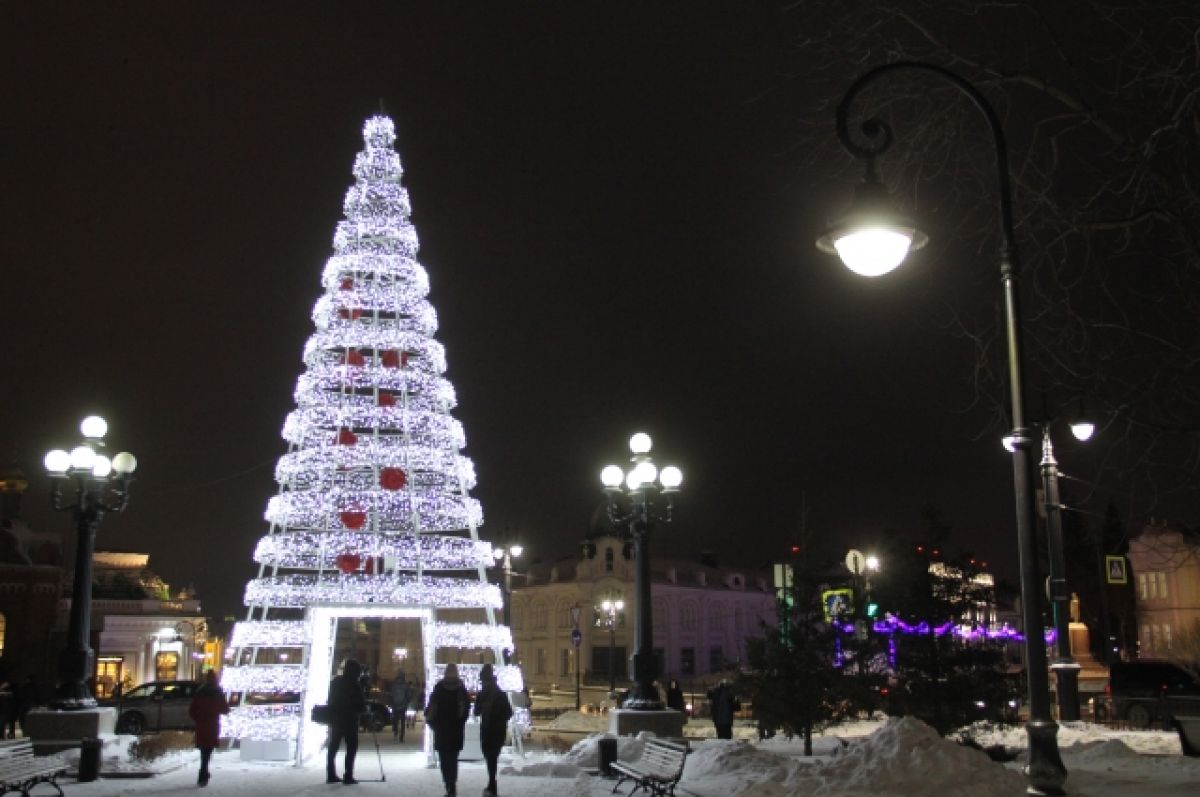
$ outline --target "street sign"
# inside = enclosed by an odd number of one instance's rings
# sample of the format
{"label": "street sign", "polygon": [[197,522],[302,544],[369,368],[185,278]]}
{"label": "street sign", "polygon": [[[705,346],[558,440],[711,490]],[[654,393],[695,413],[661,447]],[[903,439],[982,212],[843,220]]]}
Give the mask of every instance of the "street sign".
{"label": "street sign", "polygon": [[571,633],[571,640],[572,644],[575,648],[579,648],[581,646],[582,638],[582,634],[579,628],[574,628]]}
{"label": "street sign", "polygon": [[856,576],[862,575],[865,570],[866,562],[865,556],[858,549],[852,549],[846,554],[845,563],[848,569]]}

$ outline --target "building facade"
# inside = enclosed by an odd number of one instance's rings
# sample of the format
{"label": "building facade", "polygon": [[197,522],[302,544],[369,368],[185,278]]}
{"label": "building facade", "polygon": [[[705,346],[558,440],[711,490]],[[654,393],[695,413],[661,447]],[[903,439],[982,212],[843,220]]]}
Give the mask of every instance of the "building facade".
{"label": "building facade", "polygon": [[1200,621],[1200,534],[1193,531],[1151,523],[1130,541],[1128,555],[1134,591],[1136,619],[1138,628],[1138,658],[1170,658],[1181,634],[1195,627]]}
{"label": "building facade", "polygon": [[[631,547],[619,537],[600,535],[582,545],[579,555],[548,566],[532,566],[523,585],[513,587],[511,601],[513,635],[526,683],[535,691],[574,684],[577,668],[584,683],[608,682],[611,676],[618,686],[628,685],[634,646],[635,578]],[[778,614],[768,571],[718,566],[710,557],[700,561],[655,556],[651,562],[652,616],[655,652],[659,658],[661,679],[710,680],[745,661],[747,638],[760,635],[763,622],[774,626]],[[621,602],[623,609],[608,613],[602,607],[605,601]],[[578,646],[573,641],[573,631],[578,628]]]}

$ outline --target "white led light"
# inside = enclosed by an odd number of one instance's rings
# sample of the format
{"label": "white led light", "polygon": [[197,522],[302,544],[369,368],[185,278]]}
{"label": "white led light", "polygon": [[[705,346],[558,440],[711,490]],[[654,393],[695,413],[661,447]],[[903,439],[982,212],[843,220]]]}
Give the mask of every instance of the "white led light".
{"label": "white led light", "polygon": [[601,481],[606,487],[613,488],[619,487],[625,479],[625,474],[619,466],[611,465],[604,468],[601,473]]}
{"label": "white led light", "polygon": [[96,454],[94,450],[90,446],[82,445],[73,449],[70,454],[72,468],[78,470],[91,470],[95,462]]}
{"label": "white led light", "polygon": [[71,466],[71,455],[65,451],[58,448],[47,453],[44,459],[44,465],[46,470],[52,474],[61,474],[66,472]]}
{"label": "white led light", "polygon": [[419,579],[412,575],[389,576],[374,576],[355,573],[350,575],[332,574],[313,575],[301,574],[259,578],[248,582],[245,592],[245,604],[250,605],[267,605],[282,608],[304,608],[314,605],[356,605],[367,604],[425,606],[437,608],[502,608],[503,603],[499,586],[473,580],[443,577]]}
{"label": "white led light", "polygon": [[632,453],[637,454],[646,454],[651,450],[652,444],[650,436],[642,432],[634,434],[630,439],[629,444]]}
{"label": "white led light", "polygon": [[908,254],[912,240],[912,234],[897,230],[884,228],[868,228],[845,235],[834,242],[834,246],[843,262],[850,270],[862,276],[873,277],[885,275],[900,265]]}
{"label": "white led light", "polygon": [[679,488],[682,482],[682,472],[678,467],[672,466],[665,466],[659,474],[660,482],[665,489],[675,489]]}
{"label": "white led light", "polygon": [[92,468],[92,475],[97,478],[106,478],[113,470],[111,461],[108,457],[101,455],[96,455]]}

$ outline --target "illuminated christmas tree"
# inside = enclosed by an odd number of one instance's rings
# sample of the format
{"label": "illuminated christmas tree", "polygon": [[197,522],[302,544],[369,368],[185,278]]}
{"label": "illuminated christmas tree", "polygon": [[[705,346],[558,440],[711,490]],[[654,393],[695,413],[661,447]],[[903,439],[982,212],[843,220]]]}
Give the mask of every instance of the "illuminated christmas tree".
{"label": "illuminated christmas tree", "polygon": [[[247,619],[235,626],[222,685],[233,694],[288,696],[284,703],[244,700],[228,718],[225,734],[245,740],[296,743],[295,754],[302,757],[324,730],[306,720],[310,706],[324,701],[330,676],[334,630],[337,617],[420,618],[427,687],[442,674],[435,655],[439,648],[489,649],[497,663],[512,645],[510,629],[497,625],[494,610],[501,607],[501,591],[487,581],[485,569],[494,564],[492,546],[478,537],[482,508],[468,493],[476,484],[473,463],[461,453],[466,443],[462,425],[450,415],[457,399],[446,372],[445,350],[434,338],[438,319],[427,298],[429,278],[417,259],[418,246],[391,119],[375,115],[364,124],[365,149],[355,157],[354,176],[322,278],[323,292],[312,313],[316,329],[303,350],[304,369],[295,388],[296,407],[282,428],[289,448],[275,467],[279,491],[266,508],[270,530],[258,543],[254,556],[260,572],[246,587]],[[477,610],[479,623],[444,623],[436,617],[440,609]],[[523,688],[517,667],[496,667],[504,689]],[[459,666],[469,688],[478,678],[478,664]]]}

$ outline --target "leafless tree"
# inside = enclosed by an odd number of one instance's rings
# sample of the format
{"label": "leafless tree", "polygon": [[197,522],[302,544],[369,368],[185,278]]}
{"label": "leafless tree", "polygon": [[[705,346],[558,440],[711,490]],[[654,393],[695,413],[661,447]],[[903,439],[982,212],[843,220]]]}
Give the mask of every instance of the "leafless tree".
{"label": "leafless tree", "polygon": [[[1030,408],[1038,418],[1044,393],[1049,416],[1082,402],[1099,421],[1098,452],[1085,479],[1120,500],[1131,529],[1155,515],[1196,523],[1200,476],[1200,5],[1169,1],[1108,2],[1016,0],[807,0],[788,6],[786,15],[795,33],[794,72],[770,87],[792,99],[796,117],[795,179],[814,184],[861,179],[861,170],[839,147],[833,132],[833,109],[852,79],[874,65],[897,60],[924,60],[950,68],[980,87],[1001,115],[1008,138],[1022,264]],[[969,374],[977,401],[962,410],[982,413],[981,434],[1005,427],[1004,341],[993,265],[998,236],[993,148],[981,118],[953,88],[918,74],[889,79],[856,102],[857,124],[868,115],[887,119],[898,139],[880,163],[884,179],[936,237],[921,261],[941,284],[958,286],[940,323],[971,341],[978,356]]]}

